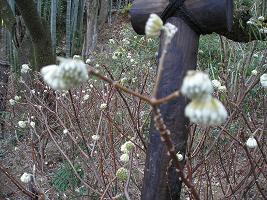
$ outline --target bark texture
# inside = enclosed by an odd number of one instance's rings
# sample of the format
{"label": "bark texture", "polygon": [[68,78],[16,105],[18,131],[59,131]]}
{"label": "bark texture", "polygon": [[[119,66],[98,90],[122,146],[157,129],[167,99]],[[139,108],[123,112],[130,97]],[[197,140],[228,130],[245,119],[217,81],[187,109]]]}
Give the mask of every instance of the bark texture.
{"label": "bark texture", "polygon": [[102,27],[106,21],[106,20],[108,16],[108,9],[110,0],[87,0],[86,4],[87,12],[87,29],[86,34],[83,51],[83,56],[88,57],[95,48],[97,42],[98,32]]}
{"label": "bark texture", "polygon": [[51,35],[48,27],[42,21],[37,11],[37,9],[33,0],[26,0],[22,1],[16,1],[16,3],[20,10],[21,14],[30,34],[33,44],[35,56],[36,64],[36,70],[40,71],[41,67],[42,67],[46,65],[55,63],[55,56],[53,53],[51,38]]}
{"label": "bark texture", "polygon": [[[172,41],[168,48],[164,63],[164,68],[162,77],[160,81],[160,85],[157,96],[159,98],[165,97],[181,87],[182,81],[186,71],[195,69],[197,65],[197,53],[199,36],[186,24],[179,18],[173,17],[167,21],[178,27],[178,31]],[[180,198],[181,185],[174,167],[169,165],[170,159],[167,155],[165,144],[162,143],[160,139],[160,135],[152,123],[150,132],[149,145],[147,153],[145,175],[142,193],[142,200],[176,200]],[[186,145],[189,128],[188,129],[189,122],[187,118],[183,115],[186,102],[185,98],[181,96],[174,100],[160,107],[164,120],[171,133],[172,141],[174,142],[177,152],[179,151],[184,154],[186,150]]]}

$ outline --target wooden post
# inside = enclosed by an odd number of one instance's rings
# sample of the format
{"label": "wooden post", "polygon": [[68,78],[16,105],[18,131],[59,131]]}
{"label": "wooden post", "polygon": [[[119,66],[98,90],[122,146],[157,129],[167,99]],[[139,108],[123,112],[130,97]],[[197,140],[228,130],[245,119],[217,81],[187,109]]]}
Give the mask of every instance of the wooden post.
{"label": "wooden post", "polygon": [[[181,87],[182,81],[187,71],[196,69],[197,63],[197,57],[199,36],[185,21],[178,17],[172,17],[166,20],[176,26],[178,30],[168,48],[164,63],[164,68],[159,87],[157,98],[165,97]],[[174,168],[170,163],[170,159],[167,154],[165,145],[161,142],[159,134],[152,123],[150,132],[149,147],[148,146],[142,193],[142,200],[161,200],[180,199],[181,188],[182,184]],[[184,4],[185,9],[186,9],[205,33],[220,32],[231,29],[232,22],[233,4],[232,0],[186,0]],[[171,132],[171,137],[177,152],[180,151],[183,155],[186,150],[186,146],[189,129],[189,121],[184,115],[184,110],[187,102],[184,97],[180,97],[160,107],[163,118],[168,128]],[[144,26],[151,12],[160,14],[168,4],[169,0],[135,0],[131,12],[131,19],[133,27],[137,33],[144,34]],[[161,37],[161,42],[164,37]],[[163,50],[160,47],[160,52]]]}

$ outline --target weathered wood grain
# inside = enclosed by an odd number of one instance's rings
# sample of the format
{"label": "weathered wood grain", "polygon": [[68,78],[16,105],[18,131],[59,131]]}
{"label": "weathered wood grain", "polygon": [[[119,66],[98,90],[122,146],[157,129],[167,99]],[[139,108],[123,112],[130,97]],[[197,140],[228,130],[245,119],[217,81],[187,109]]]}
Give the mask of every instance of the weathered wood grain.
{"label": "weathered wood grain", "polygon": [[[166,96],[170,94],[181,87],[183,78],[187,70],[195,69],[197,64],[197,56],[199,35],[198,35],[182,20],[173,16],[167,21],[178,27],[178,31],[172,41],[167,50],[166,58],[164,62],[164,70],[160,81],[160,85],[157,96],[159,98]],[[181,188],[181,184],[178,179],[178,176],[173,167],[168,170],[168,174],[169,178],[167,178],[166,173],[170,160],[167,154],[165,146],[161,141],[159,134],[152,123],[151,127],[149,145],[147,153],[144,183],[142,193],[142,200],[163,200],[178,199]],[[184,109],[186,104],[186,100],[183,96],[161,106],[162,115],[167,126],[171,132],[172,139],[175,144],[177,152],[185,152],[187,139],[189,122],[184,115]]]}

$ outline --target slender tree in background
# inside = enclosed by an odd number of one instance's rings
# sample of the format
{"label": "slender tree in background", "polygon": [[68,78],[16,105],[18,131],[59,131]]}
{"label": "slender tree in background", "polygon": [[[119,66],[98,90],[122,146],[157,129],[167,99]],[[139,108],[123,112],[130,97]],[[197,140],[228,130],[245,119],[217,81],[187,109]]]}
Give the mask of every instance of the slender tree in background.
{"label": "slender tree in background", "polygon": [[37,9],[33,0],[25,0],[23,1],[17,1],[16,3],[19,8],[22,15],[24,21],[27,27],[31,37],[33,43],[35,56],[36,64],[36,70],[38,70],[39,71],[41,67],[50,64],[55,63],[55,56],[53,52],[51,38],[50,32],[46,25],[45,24],[41,19],[37,11]]}
{"label": "slender tree in background", "polygon": [[51,0],[51,11],[50,18],[51,18],[50,22],[51,34],[52,42],[52,46],[54,54],[56,53],[56,42],[57,36],[56,38],[57,33],[56,35],[56,30],[57,14],[57,0]]}
{"label": "slender tree in background", "polygon": [[97,0],[87,0],[86,8],[87,18],[87,26],[85,42],[85,46],[83,54],[83,56],[87,56],[91,54],[91,53],[94,49],[96,45],[97,40],[98,24],[99,3],[99,1]]}
{"label": "slender tree in background", "polygon": [[71,55],[71,8],[72,2],[71,0],[67,0],[67,4],[66,17],[66,57],[70,57]]}

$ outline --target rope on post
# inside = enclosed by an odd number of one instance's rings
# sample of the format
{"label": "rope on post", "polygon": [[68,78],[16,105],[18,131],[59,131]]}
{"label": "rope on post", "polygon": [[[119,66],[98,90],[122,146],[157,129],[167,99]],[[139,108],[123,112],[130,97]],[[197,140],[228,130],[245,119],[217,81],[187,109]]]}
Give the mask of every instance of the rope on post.
{"label": "rope on post", "polygon": [[190,26],[197,34],[205,34],[209,33],[204,30],[206,30],[203,24],[200,24],[186,8],[184,5],[184,1],[186,0],[170,0],[169,4],[168,5],[164,10],[161,15],[162,20],[165,22],[170,17],[174,16],[179,17],[186,22],[186,24]]}

